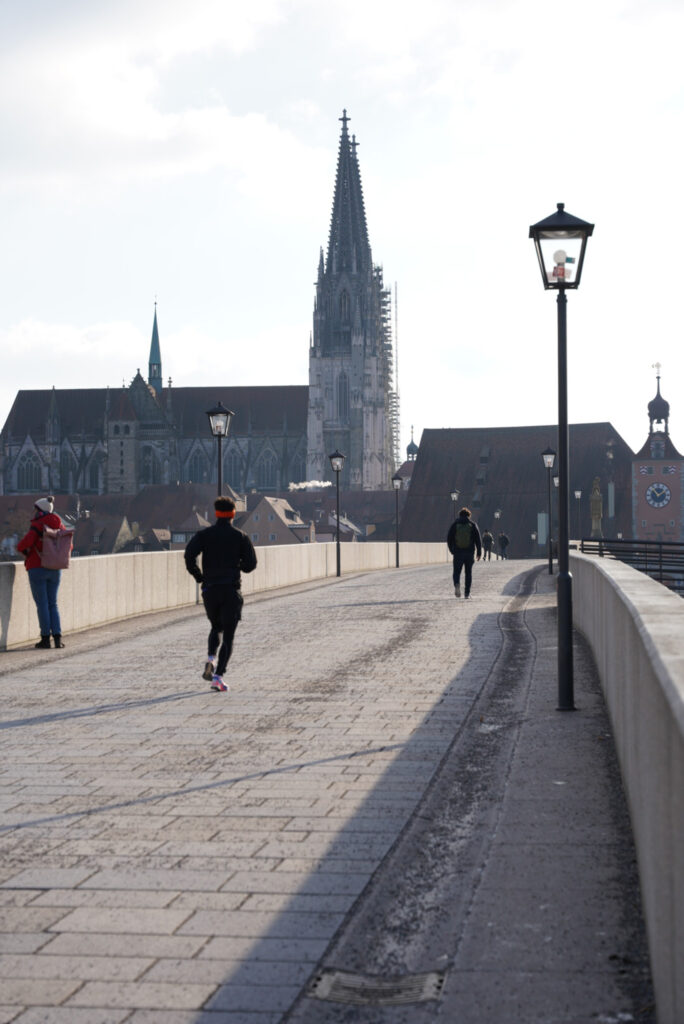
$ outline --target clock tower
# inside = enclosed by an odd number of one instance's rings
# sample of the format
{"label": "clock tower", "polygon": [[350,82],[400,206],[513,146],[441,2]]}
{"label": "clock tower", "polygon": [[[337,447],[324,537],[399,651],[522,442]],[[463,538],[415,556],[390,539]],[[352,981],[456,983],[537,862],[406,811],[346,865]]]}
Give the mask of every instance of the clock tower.
{"label": "clock tower", "polygon": [[645,444],[635,457],[632,464],[632,483],[633,537],[640,540],[681,541],[684,537],[684,459],[673,445],[669,435],[669,404],[660,394],[660,364],[656,364],[657,374],[657,394],[648,405],[649,425],[649,435]]}

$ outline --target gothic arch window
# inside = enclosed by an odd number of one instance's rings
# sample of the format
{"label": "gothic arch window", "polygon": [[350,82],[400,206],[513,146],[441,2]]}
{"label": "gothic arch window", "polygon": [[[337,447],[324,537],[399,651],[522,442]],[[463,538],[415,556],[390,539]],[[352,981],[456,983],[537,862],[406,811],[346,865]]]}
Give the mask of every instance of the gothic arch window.
{"label": "gothic arch window", "polygon": [[19,463],[17,471],[17,490],[22,491],[35,491],[41,489],[41,473],[40,464],[37,458],[33,453],[29,452],[22,457]]}
{"label": "gothic arch window", "polygon": [[75,489],[76,480],[75,479],[75,466],[71,455],[66,451],[62,451],[60,458],[60,488],[67,493]]}
{"label": "gothic arch window", "polygon": [[266,451],[260,458],[257,469],[257,485],[259,489],[275,489],[277,485],[277,461],[276,457],[272,451]]}
{"label": "gothic arch window", "polygon": [[338,419],[341,421],[347,421],[349,418],[349,380],[346,373],[343,371],[338,375],[337,386],[337,401]]}
{"label": "gothic arch window", "polygon": [[130,433],[130,427],[129,425],[125,425],[124,428],[124,433],[125,435],[129,435]]}
{"label": "gothic arch window", "polygon": [[326,297],[325,310],[328,318],[332,318],[333,302],[332,294],[329,293]]}
{"label": "gothic arch window", "polygon": [[305,460],[302,454],[297,454],[292,461],[290,473],[291,482],[298,483],[306,480],[306,465]]}
{"label": "gothic arch window", "polygon": [[91,491],[99,492],[99,465],[97,461],[93,460],[90,465],[89,472],[89,487]]}
{"label": "gothic arch window", "polygon": [[339,311],[340,319],[345,322],[349,320],[350,314],[350,303],[349,294],[346,289],[341,292],[339,299]]}
{"label": "gothic arch window", "polygon": [[204,483],[208,482],[208,476],[206,459],[201,451],[196,450],[193,454],[188,463],[187,476],[187,481],[195,483]]}
{"label": "gothic arch window", "polygon": [[120,427],[116,424],[113,429],[113,434],[117,437],[120,433]]}
{"label": "gothic arch window", "polygon": [[228,452],[224,460],[224,481],[234,489],[239,490],[242,486],[242,460],[238,451],[234,449]]}
{"label": "gothic arch window", "polygon": [[142,454],[142,473],[141,477],[143,485],[150,484],[157,484],[161,482],[161,477],[159,461],[151,447],[144,447]]}

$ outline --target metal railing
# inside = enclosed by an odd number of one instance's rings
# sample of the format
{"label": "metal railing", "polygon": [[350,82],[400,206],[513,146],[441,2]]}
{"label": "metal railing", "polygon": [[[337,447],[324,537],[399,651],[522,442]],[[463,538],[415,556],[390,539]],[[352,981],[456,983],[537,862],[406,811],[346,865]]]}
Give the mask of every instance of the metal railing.
{"label": "metal railing", "polygon": [[613,558],[622,561],[649,576],[684,597],[684,543],[621,539],[587,538],[580,541],[580,550],[584,553]]}

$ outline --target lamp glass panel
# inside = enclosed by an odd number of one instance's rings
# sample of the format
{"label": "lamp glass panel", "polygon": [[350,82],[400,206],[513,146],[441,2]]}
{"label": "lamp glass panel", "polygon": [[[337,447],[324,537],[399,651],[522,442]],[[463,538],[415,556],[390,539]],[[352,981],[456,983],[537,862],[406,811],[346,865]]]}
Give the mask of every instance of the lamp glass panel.
{"label": "lamp glass panel", "polygon": [[211,432],[215,436],[219,436],[223,437],[227,436],[230,417],[227,413],[214,413],[210,415]]}
{"label": "lamp glass panel", "polygon": [[580,260],[583,244],[585,240],[581,233],[555,232],[547,234],[542,232],[539,239],[539,247],[543,261],[545,274],[549,284],[558,285],[562,283],[573,284]]}
{"label": "lamp glass panel", "polygon": [[341,472],[343,467],[344,461],[344,456],[334,456],[330,458],[333,471],[337,472]]}

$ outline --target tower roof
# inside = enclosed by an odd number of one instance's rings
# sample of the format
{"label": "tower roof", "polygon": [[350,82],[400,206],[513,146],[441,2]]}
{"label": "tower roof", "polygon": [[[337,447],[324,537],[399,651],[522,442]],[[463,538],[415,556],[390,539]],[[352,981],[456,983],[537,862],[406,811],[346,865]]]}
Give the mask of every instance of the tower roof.
{"label": "tower roof", "polygon": [[349,137],[347,126],[349,119],[345,109],[341,118],[342,124],[327,257],[327,271],[339,272],[343,270],[362,272],[371,268],[371,255],[357,152],[356,136]]}
{"label": "tower roof", "polygon": [[654,423],[664,423],[666,434],[668,431],[669,411],[670,407],[668,402],[661,396],[660,389],[660,375],[658,372],[657,379],[657,392],[655,397],[648,403],[648,411],[651,430],[652,432]]}
{"label": "tower roof", "polygon": [[156,301],[155,306],[153,326],[149,362],[152,365],[161,365],[161,359],[159,337],[157,320]]}

